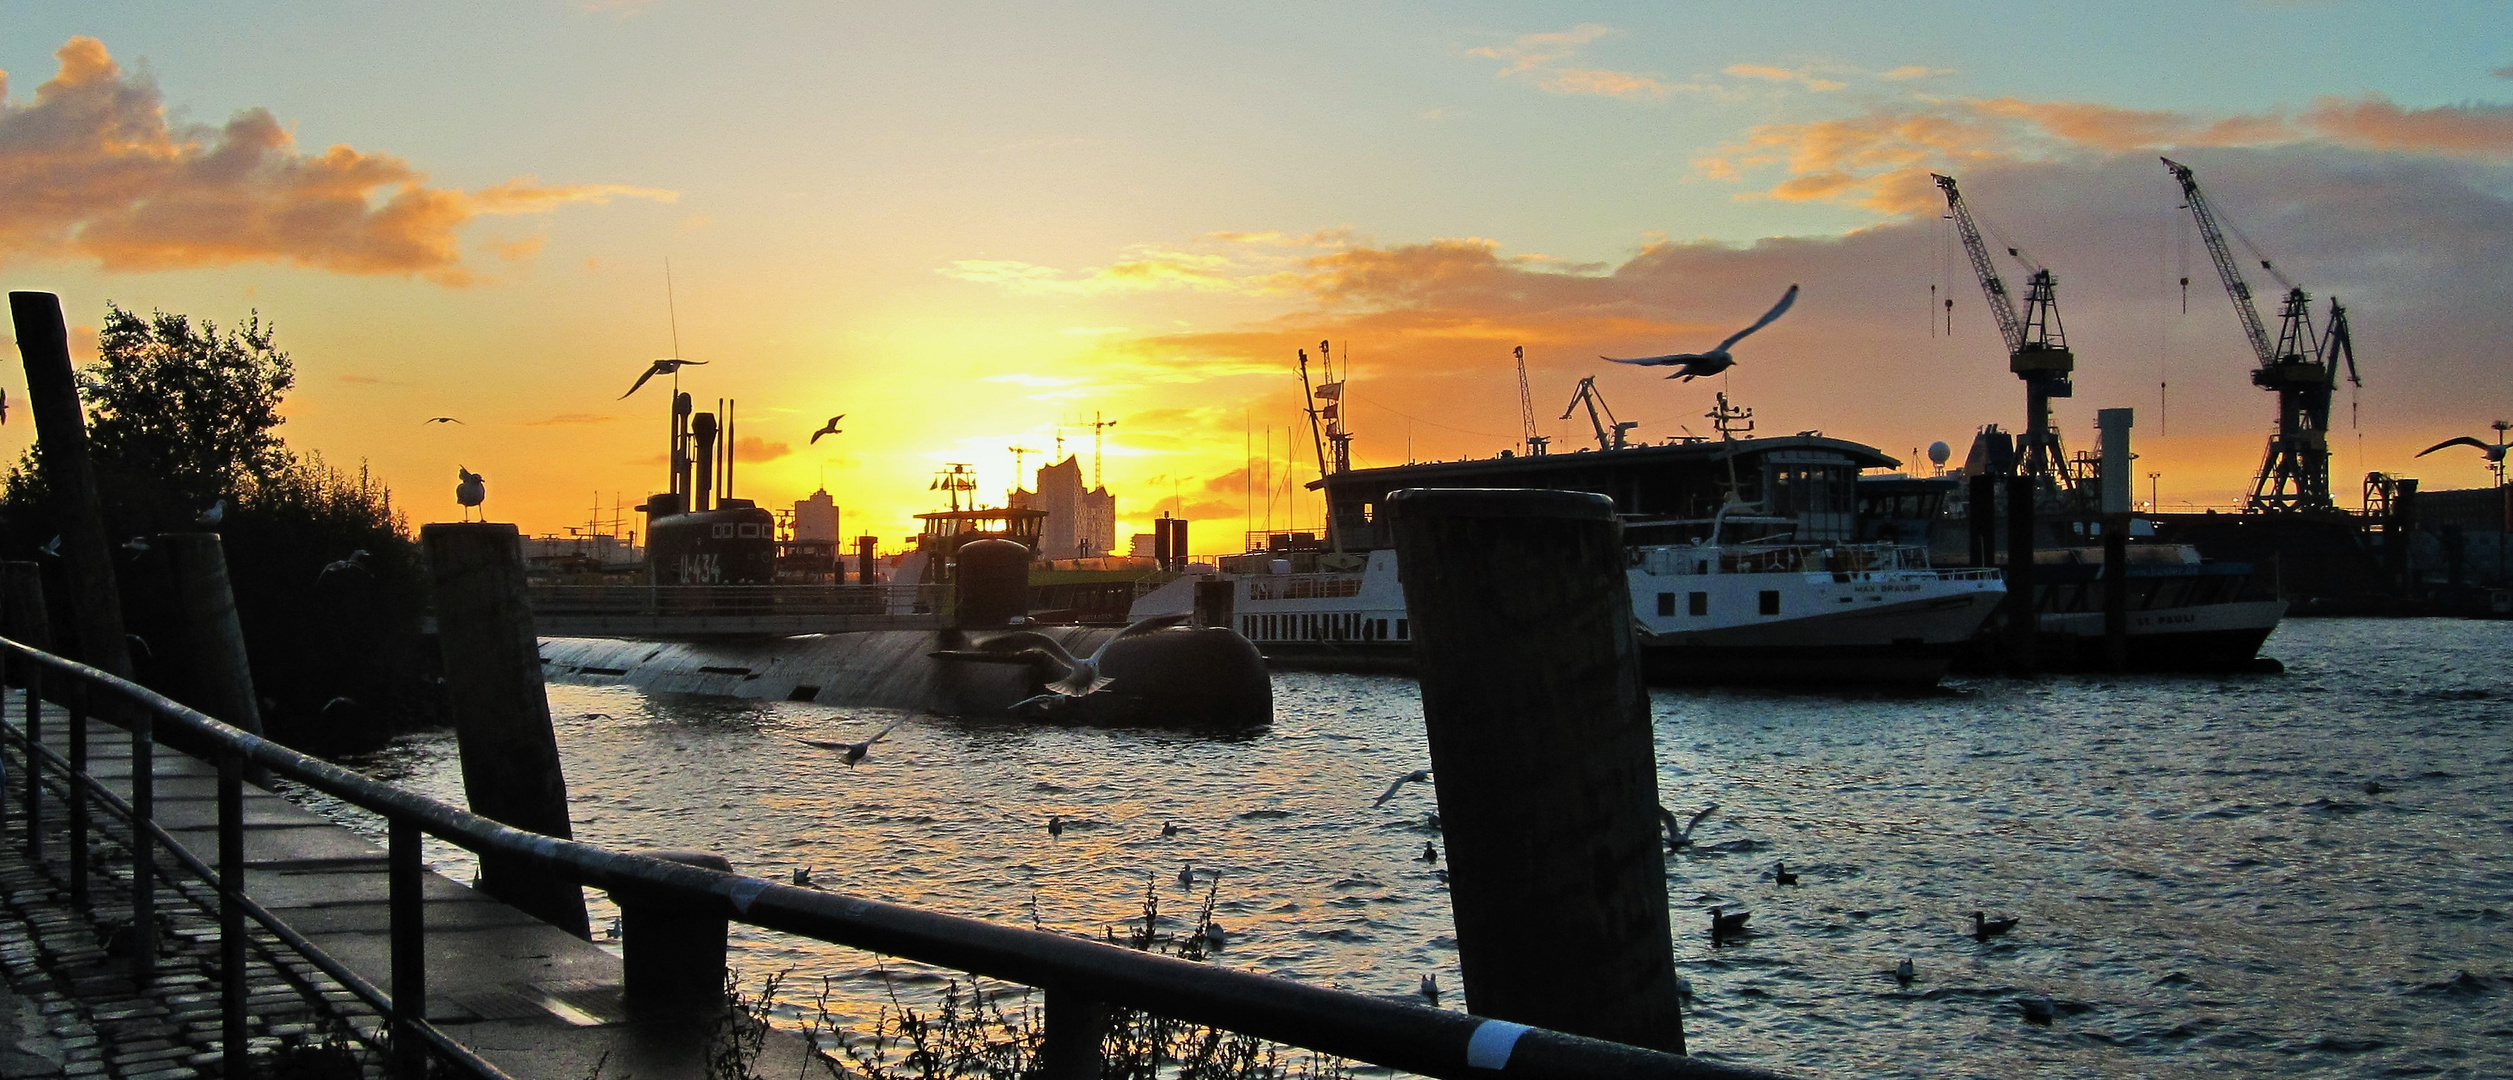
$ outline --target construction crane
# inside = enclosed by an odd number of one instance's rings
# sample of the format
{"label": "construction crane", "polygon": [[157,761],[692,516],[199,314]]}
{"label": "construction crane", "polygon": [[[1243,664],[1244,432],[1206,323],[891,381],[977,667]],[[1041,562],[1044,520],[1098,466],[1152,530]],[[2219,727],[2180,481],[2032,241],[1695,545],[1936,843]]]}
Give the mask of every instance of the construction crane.
{"label": "construction crane", "polygon": [[1513,347],[1517,365],[1518,386],[1521,404],[1522,428],[1525,451],[1529,456],[1544,456],[1550,437],[1538,434],[1524,359],[1523,346]]}
{"label": "construction crane", "polygon": [[1593,375],[1581,379],[1570,402],[1559,419],[1568,420],[1581,405],[1585,404],[1600,450],[1617,450],[1626,448],[1626,432],[1639,426],[1638,422],[1623,422],[1618,420],[1595,386]]}
{"label": "construction crane", "polygon": [[2160,159],[2180,186],[2259,365],[2252,371],[2252,383],[2279,395],[2279,416],[2245,510],[2254,513],[2335,512],[2329,489],[2328,420],[2339,363],[2343,357],[2351,384],[2360,386],[2344,307],[2333,298],[2326,336],[2316,338],[2309,311],[2310,296],[2264,258],[2259,264],[2286,289],[2281,309],[2281,326],[2272,342],[2213,208],[2201,193],[2190,168],[2169,159]]}
{"label": "construction crane", "polygon": [[1952,217],[2009,354],[2011,371],[2024,381],[2027,392],[2027,426],[2017,447],[2018,465],[2026,475],[2051,478],[2064,485],[2069,479],[2059,435],[2050,418],[2050,399],[2072,397],[2073,352],[2067,347],[2055,300],[2055,280],[2050,271],[2025,258],[2016,246],[2005,250],[2031,271],[2021,311],[1996,271],[1980,231],[1951,176],[1931,174],[1946,199]]}

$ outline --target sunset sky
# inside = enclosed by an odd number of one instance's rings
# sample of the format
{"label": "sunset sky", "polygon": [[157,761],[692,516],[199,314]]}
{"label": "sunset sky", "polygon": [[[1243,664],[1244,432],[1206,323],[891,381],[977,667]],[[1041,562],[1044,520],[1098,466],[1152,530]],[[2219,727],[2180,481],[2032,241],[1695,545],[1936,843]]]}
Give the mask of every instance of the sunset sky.
{"label": "sunset sky", "polygon": [[[491,516],[546,534],[662,486],[666,393],[619,394],[677,339],[688,391],[742,402],[740,495],[781,507],[826,482],[857,532],[896,547],[945,462],[969,462],[991,502],[1013,481],[1011,446],[1091,454],[1096,415],[1125,534],[1173,504],[1198,521],[1197,552],[1233,547],[1249,504],[1250,441],[1276,486],[1315,478],[1293,363],[1324,338],[1350,354],[1357,464],[1494,453],[1519,438],[1513,346],[1525,346],[1537,418],[1559,449],[1589,441],[1586,418],[1557,419],[1582,375],[1648,440],[1695,432],[1723,387],[1771,434],[1816,429],[1896,453],[2022,421],[2022,396],[1927,173],[1953,172],[1975,213],[2057,275],[2079,388],[2058,419],[2073,446],[2090,446],[2095,408],[2134,406],[2142,498],[2155,471],[2165,504],[2233,504],[2248,488],[2275,411],[2159,153],[2190,164],[2211,201],[2281,273],[2349,307],[2365,383],[2335,407],[2333,490],[2350,506],[2368,469],[2458,488],[2491,481],[2477,452],[2414,453],[2513,414],[2513,36],[2503,4],[2356,3],[1631,5],[860,5],[527,0],[494,5],[0,3],[0,283],[61,293],[84,361],[107,302],[234,323],[259,310],[300,369],[282,432],[294,448],[376,468],[418,522],[453,519],[456,466],[486,475]],[[1596,358],[1707,348],[1799,284],[1795,310],[1739,347],[1731,376],[1686,384]],[[33,434],[23,410],[0,433],[12,458]],[[0,387],[22,399],[22,370],[5,364]],[[1950,337],[1930,292],[1955,299]],[[845,433],[805,444],[834,412]]]}

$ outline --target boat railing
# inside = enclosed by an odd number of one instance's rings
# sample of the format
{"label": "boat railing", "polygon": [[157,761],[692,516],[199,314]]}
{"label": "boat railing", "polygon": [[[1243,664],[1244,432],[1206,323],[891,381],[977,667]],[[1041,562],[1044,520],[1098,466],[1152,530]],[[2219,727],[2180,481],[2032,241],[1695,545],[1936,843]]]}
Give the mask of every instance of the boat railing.
{"label": "boat railing", "polygon": [[[1770,1077],[1770,1073],[1134,950],[1085,938],[995,923],[625,852],[521,830],[289,749],[93,667],[0,637],[0,655],[25,703],[20,727],[0,722],[0,790],[22,788],[21,814],[30,857],[40,858],[46,808],[67,806],[73,895],[86,897],[93,810],[127,825],[136,974],[144,986],[155,954],[157,882],[187,875],[213,889],[224,960],[218,980],[225,1076],[243,1076],[252,1055],[244,924],[256,923],[386,1020],[395,1076],[431,1075],[430,1057],[484,1080],[509,1076],[463,1041],[462,1030],[430,1019],[422,836],[586,887],[631,894],[678,917],[653,921],[668,933],[706,916],[1043,989],[1042,1078],[1060,1080],[1101,1074],[1100,1040],[1112,1008],[1129,1008],[1400,1071],[1435,1077]],[[244,784],[254,771],[311,789],[381,817],[387,825],[387,929],[393,978],[372,980],[277,915],[249,889],[268,875],[247,875]],[[200,837],[178,838],[156,819],[157,751],[171,742],[217,766],[215,861],[192,851]],[[91,718],[127,732],[130,756],[91,760],[88,733]],[[46,717],[66,722],[60,735],[46,737]],[[631,929],[623,947],[649,948]]]}
{"label": "boat railing", "polygon": [[1244,579],[1249,583],[1249,600],[1324,599],[1358,596],[1364,576],[1359,572],[1271,575],[1253,575]]}

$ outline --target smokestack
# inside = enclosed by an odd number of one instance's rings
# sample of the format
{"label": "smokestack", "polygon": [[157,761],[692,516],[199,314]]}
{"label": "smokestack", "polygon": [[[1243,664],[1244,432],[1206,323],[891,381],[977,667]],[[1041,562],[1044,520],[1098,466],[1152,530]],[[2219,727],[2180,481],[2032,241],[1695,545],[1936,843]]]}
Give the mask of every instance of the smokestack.
{"label": "smokestack", "polygon": [[675,392],[672,411],[672,436],[670,457],[671,491],[679,499],[683,509],[688,509],[691,490],[691,472],[692,464],[689,440],[689,424],[693,401],[686,392]]}

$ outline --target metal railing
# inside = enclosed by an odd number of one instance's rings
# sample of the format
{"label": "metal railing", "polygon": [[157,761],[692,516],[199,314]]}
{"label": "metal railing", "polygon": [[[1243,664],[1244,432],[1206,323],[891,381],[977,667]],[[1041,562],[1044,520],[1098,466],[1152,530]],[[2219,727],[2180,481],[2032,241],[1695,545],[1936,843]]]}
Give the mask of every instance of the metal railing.
{"label": "metal railing", "polygon": [[530,588],[529,596],[535,615],[802,615],[869,616],[927,614],[943,610],[948,600],[948,586],[925,584],[657,586],[641,585],[535,585]]}
{"label": "metal railing", "polygon": [[[1056,1078],[1097,1075],[1097,1037],[1114,1005],[1426,1076],[1769,1078],[1766,1072],[1175,959],[1084,939],[996,924],[605,849],[516,829],[290,750],[95,668],[0,637],[25,697],[25,809],[31,857],[40,858],[42,772],[49,767],[68,785],[73,890],[84,890],[89,801],[132,823],[135,962],[145,970],[155,956],[153,905],[159,850],[218,892],[224,975],[222,1038],[231,1071],[247,1059],[244,920],[250,918],[389,1020],[397,1076],[421,1077],[427,1051],[489,1080],[507,1075],[427,1021],[420,837],[424,834],[479,854],[507,856],[587,886],[657,900],[754,926],[1039,988],[1045,1003],[1044,1075]],[[243,776],[255,767],[380,815],[386,822],[392,992],[388,994],[291,928],[244,892]],[[218,865],[209,866],[173,840],[153,819],[153,753],[160,724],[205,750],[218,766]],[[126,729],[131,738],[131,797],[124,802],[87,774],[86,717]],[[67,758],[43,744],[40,707],[49,683],[69,717]]]}

